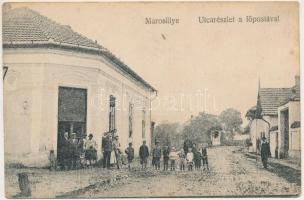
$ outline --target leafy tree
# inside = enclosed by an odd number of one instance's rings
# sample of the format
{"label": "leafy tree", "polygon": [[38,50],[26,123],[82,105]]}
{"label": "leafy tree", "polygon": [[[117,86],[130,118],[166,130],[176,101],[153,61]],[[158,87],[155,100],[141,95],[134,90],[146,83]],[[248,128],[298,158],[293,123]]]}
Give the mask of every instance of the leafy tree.
{"label": "leafy tree", "polygon": [[219,127],[220,123],[216,115],[208,114],[204,112],[200,113],[199,114],[199,115],[191,119],[188,124],[184,126],[183,133],[183,139],[189,139],[197,143],[205,143],[205,142],[209,143],[211,140],[211,130],[215,127]]}
{"label": "leafy tree", "polygon": [[224,130],[223,133],[223,137],[225,141],[232,141],[233,139],[233,135],[235,131],[240,131],[241,125],[243,122],[241,117],[241,113],[237,110],[232,108],[228,108],[220,113],[219,118],[219,119],[222,124]]}
{"label": "leafy tree", "polygon": [[177,123],[170,123],[164,122],[166,123],[162,123],[156,126],[152,140],[153,140],[153,146],[157,140],[163,146],[169,146],[169,147],[178,145],[179,146],[180,137],[180,133],[179,128],[180,130],[180,125]]}
{"label": "leafy tree", "polygon": [[229,108],[221,112],[220,116],[219,114],[219,119],[222,124],[223,122],[224,128],[227,131],[233,132],[236,131],[240,131],[241,124],[243,123],[241,116],[241,114],[239,111],[232,108]]}

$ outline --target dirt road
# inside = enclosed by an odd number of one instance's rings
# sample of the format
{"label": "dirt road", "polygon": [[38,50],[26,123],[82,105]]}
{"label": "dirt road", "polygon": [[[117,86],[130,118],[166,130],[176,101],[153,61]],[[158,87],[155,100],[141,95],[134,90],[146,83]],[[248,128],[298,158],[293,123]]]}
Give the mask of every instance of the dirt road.
{"label": "dirt road", "polygon": [[261,163],[246,157],[239,151],[237,147],[216,147],[209,149],[209,153],[210,170],[206,171],[180,172],[181,171],[171,172],[156,171],[150,168],[145,171],[136,168],[131,171],[128,178],[115,183],[89,190],[77,197],[96,197],[158,197],[173,196],[177,197],[194,196],[245,196],[296,195],[300,193],[300,185],[293,179],[286,179],[275,174],[271,166],[269,170],[263,169]]}

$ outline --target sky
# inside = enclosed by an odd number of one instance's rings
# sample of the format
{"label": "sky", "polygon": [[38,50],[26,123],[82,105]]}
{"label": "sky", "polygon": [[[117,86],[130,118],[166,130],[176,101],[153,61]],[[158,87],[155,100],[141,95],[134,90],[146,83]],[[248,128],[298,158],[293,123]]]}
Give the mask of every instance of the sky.
{"label": "sky", "polygon": [[[294,2],[286,2],[234,3],[207,2],[203,3],[15,3],[11,7],[28,7],[42,14],[63,25],[70,25],[72,29],[97,42],[108,49],[158,90],[158,96],[152,103],[152,119],[158,123],[163,121],[176,122],[183,122],[203,111],[214,114],[218,114],[228,108],[235,108],[241,112],[243,119],[247,110],[256,104],[256,100],[259,80],[261,87],[290,87],[294,85],[294,76],[299,73],[299,49],[298,4]],[[199,23],[198,17],[219,17],[234,16],[236,20],[240,17],[253,16],[279,16],[279,22],[274,23]],[[161,24],[145,24],[145,18],[178,18],[181,22],[175,25]]]}

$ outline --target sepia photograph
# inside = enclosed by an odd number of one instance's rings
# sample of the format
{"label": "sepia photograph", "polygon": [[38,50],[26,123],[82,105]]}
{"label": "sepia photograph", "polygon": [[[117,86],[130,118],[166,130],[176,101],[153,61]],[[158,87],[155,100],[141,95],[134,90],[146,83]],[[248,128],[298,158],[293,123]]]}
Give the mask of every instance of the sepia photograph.
{"label": "sepia photograph", "polygon": [[300,43],[299,3],[295,1],[247,2],[226,1],[216,2],[199,1],[195,2],[32,2],[13,2],[7,1],[2,4],[2,40],[4,175],[4,194],[6,198],[52,198],[139,198],[234,197],[300,197],[301,191]]}

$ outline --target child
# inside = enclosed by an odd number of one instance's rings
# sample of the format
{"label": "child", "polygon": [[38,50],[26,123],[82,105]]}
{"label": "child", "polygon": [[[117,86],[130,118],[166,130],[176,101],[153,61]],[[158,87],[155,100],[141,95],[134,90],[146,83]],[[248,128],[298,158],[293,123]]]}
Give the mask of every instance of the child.
{"label": "child", "polygon": [[156,142],[156,147],[153,149],[152,154],[154,162],[155,169],[159,170],[160,168],[160,161],[161,155],[162,151],[161,153],[161,148],[158,142]]}
{"label": "child", "polygon": [[186,159],[188,167],[188,170],[191,171],[192,171],[193,167],[193,160],[194,156],[192,150],[192,148],[190,148],[189,147],[188,152],[186,156]]}
{"label": "child", "polygon": [[164,167],[164,171],[167,171],[168,169],[169,154],[170,152],[169,153],[169,148],[170,147],[166,146],[165,145],[163,153]]}
{"label": "child", "polygon": [[126,155],[127,153],[128,164],[128,168],[130,171],[131,167],[131,164],[134,158],[134,148],[132,147],[132,143],[129,143],[129,147],[127,147],[127,149],[125,151]]}
{"label": "child", "polygon": [[207,149],[208,148],[204,147],[202,149],[202,156],[204,171],[205,169],[205,163],[207,167],[207,170],[209,170],[208,163]]}
{"label": "child", "polygon": [[186,155],[184,151],[184,149],[181,149],[179,153],[178,153],[180,165],[180,170],[183,171],[185,170],[186,160]]}
{"label": "child", "polygon": [[175,171],[175,163],[178,157],[178,155],[176,151],[175,147],[172,147],[170,154],[169,152],[170,165],[171,163],[170,169],[171,171]]}
{"label": "child", "polygon": [[200,151],[199,150],[195,153],[194,158],[195,156],[195,162],[194,160],[195,164],[195,169],[198,170],[201,168],[202,155]]}

